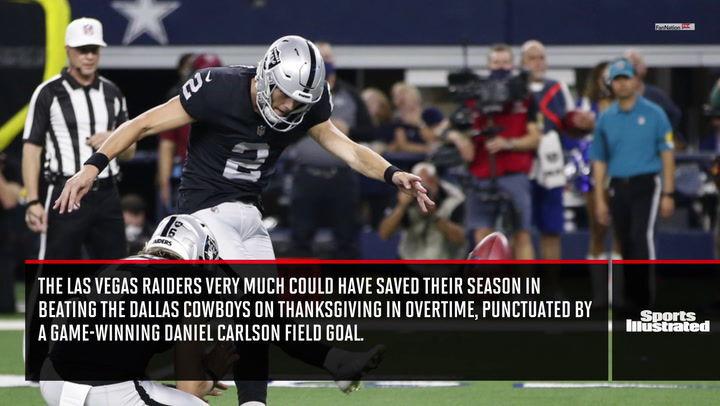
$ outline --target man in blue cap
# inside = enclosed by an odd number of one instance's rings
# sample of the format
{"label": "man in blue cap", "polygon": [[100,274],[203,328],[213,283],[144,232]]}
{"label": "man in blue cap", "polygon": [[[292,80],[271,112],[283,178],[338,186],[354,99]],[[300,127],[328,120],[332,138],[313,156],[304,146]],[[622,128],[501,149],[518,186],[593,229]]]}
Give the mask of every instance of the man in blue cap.
{"label": "man in blue cap", "polygon": [[[607,225],[612,215],[616,238],[620,241],[623,259],[655,259],[654,226],[658,210],[663,217],[669,217],[674,211],[674,178],[673,133],[668,117],[658,105],[637,94],[637,78],[632,64],[626,59],[619,59],[610,64],[608,81],[616,100],[599,118],[590,151],[590,157],[593,162],[593,177],[595,184],[596,217],[599,223]],[[610,178],[610,209],[603,198],[606,176]]]}

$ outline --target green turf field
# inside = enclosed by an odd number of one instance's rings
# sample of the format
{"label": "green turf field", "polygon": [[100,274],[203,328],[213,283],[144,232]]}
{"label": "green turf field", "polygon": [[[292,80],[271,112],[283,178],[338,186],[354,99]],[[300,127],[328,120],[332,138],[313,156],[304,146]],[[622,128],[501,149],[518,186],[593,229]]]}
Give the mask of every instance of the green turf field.
{"label": "green turf field", "polygon": [[[464,386],[456,388],[363,389],[350,395],[345,395],[334,389],[326,388],[271,388],[269,392],[269,405],[535,405],[539,406],[550,405],[693,405],[717,405],[720,398],[720,389],[612,389],[608,388],[588,389],[514,389],[511,382],[471,382]],[[0,388],[0,402],[4,405],[34,405],[43,404],[38,388]],[[210,405],[237,405],[234,389],[230,389],[222,397],[210,399]]]}
{"label": "green turf field", "polygon": [[[270,388],[269,403],[279,405],[534,405],[634,405],[720,405],[720,382],[685,382],[681,384],[698,384],[702,387],[683,389],[620,388],[524,389],[512,387],[515,382],[465,382],[462,386],[441,388],[384,388],[368,387],[347,396],[332,388]],[[0,383],[5,375],[23,375],[21,331],[0,331]],[[0,387],[0,405],[22,406],[43,404],[38,387]],[[236,405],[235,391],[232,387],[223,397],[210,399],[211,405]],[[19,319],[5,317],[0,320]]]}

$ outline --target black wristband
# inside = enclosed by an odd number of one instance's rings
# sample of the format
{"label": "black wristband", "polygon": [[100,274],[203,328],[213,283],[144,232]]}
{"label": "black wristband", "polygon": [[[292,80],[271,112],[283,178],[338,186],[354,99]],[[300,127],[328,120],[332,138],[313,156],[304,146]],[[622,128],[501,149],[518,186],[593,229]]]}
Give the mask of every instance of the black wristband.
{"label": "black wristband", "polygon": [[385,182],[389,184],[389,185],[396,186],[392,180],[393,176],[396,172],[401,172],[401,170],[397,167],[393,165],[391,165],[385,170],[384,174],[384,178]]}
{"label": "black wristband", "polygon": [[40,200],[36,199],[29,201],[25,204],[26,208],[28,208],[34,205],[38,204],[42,204],[42,202]]}
{"label": "black wristband", "polygon": [[101,173],[109,163],[109,158],[105,154],[98,152],[94,152],[89,159],[85,161],[84,165],[91,165],[96,167]]}

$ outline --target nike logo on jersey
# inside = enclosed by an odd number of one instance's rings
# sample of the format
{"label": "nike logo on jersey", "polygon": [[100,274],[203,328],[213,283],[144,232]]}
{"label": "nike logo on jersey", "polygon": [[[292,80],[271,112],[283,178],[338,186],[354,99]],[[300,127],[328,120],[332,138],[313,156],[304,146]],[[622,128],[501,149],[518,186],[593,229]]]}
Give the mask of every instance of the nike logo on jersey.
{"label": "nike logo on jersey", "polygon": [[210,82],[211,80],[210,76],[211,72],[212,71],[208,71],[207,76],[206,74],[205,80],[206,82]]}

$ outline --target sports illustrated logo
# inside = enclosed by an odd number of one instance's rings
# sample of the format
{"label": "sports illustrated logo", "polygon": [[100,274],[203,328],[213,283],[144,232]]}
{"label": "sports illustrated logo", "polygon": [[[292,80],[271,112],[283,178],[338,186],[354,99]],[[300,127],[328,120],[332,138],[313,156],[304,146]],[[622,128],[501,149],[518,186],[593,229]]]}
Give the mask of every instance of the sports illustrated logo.
{"label": "sports illustrated logo", "polygon": [[258,126],[257,127],[256,134],[259,136],[264,136],[266,129],[264,125],[260,125]]}
{"label": "sports illustrated logo", "polygon": [[695,23],[655,23],[655,30],[658,31],[695,31]]}
{"label": "sports illustrated logo", "polygon": [[83,27],[83,33],[86,35],[90,36],[94,35],[94,29],[92,25],[90,24],[85,24]]}
{"label": "sports illustrated logo", "polygon": [[687,312],[683,311],[677,312],[654,312],[650,310],[643,310],[640,314],[641,316],[639,321],[626,319],[626,332],[631,333],[649,332],[658,333],[701,333],[710,332],[710,321],[697,322],[695,312]]}

